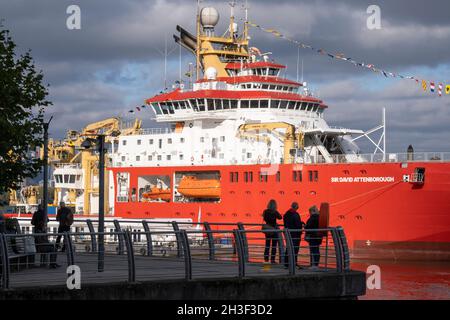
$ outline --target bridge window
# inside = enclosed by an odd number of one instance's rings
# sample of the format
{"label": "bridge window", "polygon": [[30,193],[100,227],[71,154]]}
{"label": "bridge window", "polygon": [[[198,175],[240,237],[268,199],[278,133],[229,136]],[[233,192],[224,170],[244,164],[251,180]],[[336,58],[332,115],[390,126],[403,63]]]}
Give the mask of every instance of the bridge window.
{"label": "bridge window", "polygon": [[214,100],[215,104],[215,109],[218,110],[222,110],[222,100],[220,99],[216,99]]}
{"label": "bridge window", "polygon": [[270,107],[271,108],[278,108],[280,101],[281,100],[271,100]]}
{"label": "bridge window", "polygon": [[162,113],[161,109],[157,103],[153,103],[152,106],[156,114],[158,115],[162,114]]}
{"label": "bridge window", "polygon": [[173,105],[175,110],[179,110],[179,103],[177,102],[173,102]]}
{"label": "bridge window", "polygon": [[269,68],[269,70],[268,75],[271,76],[277,76],[279,71],[279,69],[271,68]]}
{"label": "bridge window", "polygon": [[293,110],[295,107],[296,102],[294,101],[289,101],[288,105],[288,109]]}
{"label": "bridge window", "polygon": [[260,100],[260,108],[268,108],[269,102],[268,100]]}
{"label": "bridge window", "polygon": [[258,108],[258,100],[251,100],[250,103],[251,108]]}
{"label": "bridge window", "polygon": [[197,112],[199,111],[198,106],[196,100],[197,99],[190,99],[189,102],[193,110]]}
{"label": "bridge window", "polygon": [[214,111],[214,103],[212,99],[207,99],[207,110],[210,111]]}
{"label": "bridge window", "polygon": [[197,99],[197,103],[199,111],[205,111],[205,99]]}
{"label": "bridge window", "polygon": [[224,100],[222,101],[223,103],[223,109],[230,109],[230,100]]}
{"label": "bridge window", "polygon": [[249,108],[249,101],[247,100],[242,100],[241,103],[241,108]]}
{"label": "bridge window", "polygon": [[280,103],[280,109],[286,109],[288,102],[289,101],[285,101],[283,99]]}
{"label": "bridge window", "polygon": [[231,109],[237,109],[238,107],[238,101],[236,100],[231,100],[230,103]]}
{"label": "bridge window", "polygon": [[269,87],[269,85],[265,84],[264,84],[260,87],[264,90],[267,90]]}
{"label": "bridge window", "polygon": [[301,109],[302,111],[306,110],[307,104],[307,102],[302,102]]}

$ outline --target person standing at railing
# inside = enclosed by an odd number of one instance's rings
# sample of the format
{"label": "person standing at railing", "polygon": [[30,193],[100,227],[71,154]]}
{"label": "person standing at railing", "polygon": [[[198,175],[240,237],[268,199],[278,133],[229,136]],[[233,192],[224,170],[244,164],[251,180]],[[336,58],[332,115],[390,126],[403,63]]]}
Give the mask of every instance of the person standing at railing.
{"label": "person standing at railing", "polygon": [[[293,202],[290,209],[284,214],[283,218],[284,224],[284,228],[288,230],[292,240],[293,247],[294,253],[294,257],[295,265],[297,265],[298,257],[300,246],[302,232],[301,230],[304,225],[298,212],[297,211],[299,207],[298,202]],[[286,247],[285,258],[285,267],[288,267],[288,251]]]}
{"label": "person standing at railing", "polygon": [[49,221],[48,216],[45,220],[44,210],[42,205],[38,205],[38,210],[34,213],[32,218],[31,223],[35,228],[34,233],[39,234],[37,233],[41,233],[44,235],[36,235],[35,238],[36,252],[46,254],[47,252],[50,256],[50,268],[57,268],[61,266],[56,263],[57,257],[56,253],[57,249],[55,244],[49,242],[48,237],[46,233],[47,222]]}
{"label": "person standing at railing", "polygon": [[320,213],[316,206],[309,207],[310,216],[307,222],[305,227],[306,231],[305,240],[309,243],[311,267],[313,268],[317,268],[319,264],[320,260],[320,246],[322,242],[323,238],[319,231],[307,231],[313,229],[319,229],[319,215]]}
{"label": "person standing at railing", "polygon": [[281,214],[277,210],[277,205],[276,201],[272,199],[269,202],[267,206],[263,213],[263,219],[265,223],[263,226],[263,231],[265,235],[265,243],[264,258],[265,262],[269,262],[269,251],[271,251],[270,259],[271,263],[275,263],[275,260],[278,242],[278,234],[270,230],[278,229],[277,220],[281,220],[282,218]]}
{"label": "person standing at railing", "polygon": [[[59,249],[59,245],[62,237],[61,233],[65,232],[69,232],[72,224],[73,224],[73,214],[71,210],[67,207],[66,207],[64,202],[60,202],[60,207],[57,212],[56,219],[59,223],[58,231],[59,235],[57,236],[56,243],[56,248]],[[61,251],[65,251],[65,245],[64,244]]]}

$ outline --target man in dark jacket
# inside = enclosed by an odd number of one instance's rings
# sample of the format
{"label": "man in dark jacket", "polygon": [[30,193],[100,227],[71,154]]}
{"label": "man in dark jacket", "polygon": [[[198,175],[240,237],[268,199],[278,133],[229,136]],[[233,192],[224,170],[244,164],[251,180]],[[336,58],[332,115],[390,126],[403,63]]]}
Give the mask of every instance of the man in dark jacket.
{"label": "man in dark jacket", "polygon": [[[73,215],[71,210],[67,207],[66,207],[64,202],[60,202],[60,207],[57,212],[56,219],[59,223],[58,232],[59,234],[56,240],[57,249],[58,247],[59,249],[59,245],[62,236],[61,233],[68,232],[70,231],[70,228],[73,222]],[[63,245],[62,251],[66,250],[65,249],[65,246]]]}
{"label": "man in dark jacket", "polygon": [[[298,255],[300,247],[301,236],[302,234],[301,230],[304,224],[301,220],[299,213],[297,211],[299,207],[298,202],[293,202],[290,209],[287,211],[283,217],[284,224],[284,228],[289,230],[290,235],[292,239],[293,246],[294,252],[294,261],[297,266]],[[286,248],[285,259],[285,266],[288,267],[288,252]]]}
{"label": "man in dark jacket", "polygon": [[31,223],[35,228],[34,233],[41,233],[44,235],[35,236],[36,251],[50,256],[50,268],[57,268],[61,265],[56,264],[57,257],[55,244],[49,242],[46,232],[47,222],[49,221],[48,216],[46,220],[45,218],[44,211],[42,205],[39,205],[38,209],[33,215]]}
{"label": "man in dark jacket", "polygon": [[323,238],[320,232],[316,231],[307,231],[313,229],[319,229],[319,215],[320,213],[316,206],[312,206],[309,210],[310,216],[305,226],[306,232],[305,240],[309,243],[310,251],[310,255],[311,267],[315,268],[318,267],[320,260],[320,247]]}

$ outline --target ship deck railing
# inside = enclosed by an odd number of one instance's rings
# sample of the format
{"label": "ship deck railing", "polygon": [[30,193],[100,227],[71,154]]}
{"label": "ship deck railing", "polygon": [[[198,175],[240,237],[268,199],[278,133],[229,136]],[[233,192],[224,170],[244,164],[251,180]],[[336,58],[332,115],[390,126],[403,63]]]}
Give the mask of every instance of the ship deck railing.
{"label": "ship deck railing", "polygon": [[[116,230],[108,232],[98,232],[95,228],[97,221],[85,220],[90,232],[32,233],[0,234],[0,251],[1,273],[0,289],[8,289],[54,285],[66,286],[67,274],[59,269],[48,269],[48,263],[54,260],[63,267],[80,268],[82,285],[102,283],[123,282],[133,283],[137,282],[168,279],[245,278],[268,276],[294,276],[315,273],[342,273],[350,270],[350,260],[347,242],[344,231],[341,227],[303,230],[273,229],[262,229],[262,224],[169,222],[160,230],[162,222],[143,220],[141,230],[129,228],[122,219],[120,226],[116,221]],[[4,245],[11,243],[25,243],[24,248],[15,248],[15,250],[28,250],[41,257],[32,262],[19,260],[12,262]],[[39,236],[44,237],[53,245],[57,236],[61,236],[65,251],[44,251],[31,248]],[[269,232],[276,241],[276,255],[267,254],[266,236]],[[298,247],[299,253],[296,260],[294,255]],[[305,236],[309,237],[309,242],[305,242]],[[20,237],[24,241],[17,241]]]}

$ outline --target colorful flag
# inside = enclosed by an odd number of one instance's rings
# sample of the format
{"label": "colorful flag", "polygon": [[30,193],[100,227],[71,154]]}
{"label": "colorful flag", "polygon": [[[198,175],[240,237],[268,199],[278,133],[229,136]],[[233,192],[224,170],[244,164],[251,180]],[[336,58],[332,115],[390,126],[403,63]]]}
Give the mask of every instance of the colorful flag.
{"label": "colorful flag", "polygon": [[134,110],[130,110],[127,112],[131,113],[134,113]]}
{"label": "colorful flag", "polygon": [[431,92],[433,92],[434,94],[435,90],[435,86],[434,82],[430,82],[430,88]]}
{"label": "colorful flag", "polygon": [[387,73],[384,71],[382,71],[383,75],[386,77],[388,77]]}
{"label": "colorful flag", "polygon": [[443,86],[441,82],[438,86],[438,95],[441,96],[442,96],[442,90]]}
{"label": "colorful flag", "polygon": [[446,85],[446,94],[450,94],[450,85]]}
{"label": "colorful flag", "polygon": [[422,86],[424,91],[428,90],[427,89],[427,84],[425,80],[422,80]]}
{"label": "colorful flag", "polygon": [[140,108],[138,107],[135,108],[139,111],[140,111]]}

